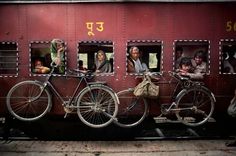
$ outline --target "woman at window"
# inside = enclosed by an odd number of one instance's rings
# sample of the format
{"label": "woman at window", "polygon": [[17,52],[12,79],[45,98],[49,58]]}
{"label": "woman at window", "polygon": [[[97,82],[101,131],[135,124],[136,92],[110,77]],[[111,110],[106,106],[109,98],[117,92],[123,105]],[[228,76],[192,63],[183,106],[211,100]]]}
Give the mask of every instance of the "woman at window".
{"label": "woman at window", "polygon": [[108,60],[106,55],[104,51],[100,50],[99,50],[96,55],[95,62],[95,72],[98,73],[107,73],[111,72],[111,66],[109,61]]}
{"label": "woman at window", "polygon": [[58,73],[62,74],[63,73],[65,72],[64,57],[65,48],[64,43],[62,40],[58,39],[54,39],[51,41],[51,45],[50,50],[52,62],[54,62],[57,66]]}
{"label": "woman at window", "polygon": [[129,51],[129,56],[127,62],[127,72],[136,73],[134,72],[139,73],[147,72],[148,70],[148,69],[146,64],[141,62],[140,57],[140,52],[138,48],[139,47],[131,47]]}

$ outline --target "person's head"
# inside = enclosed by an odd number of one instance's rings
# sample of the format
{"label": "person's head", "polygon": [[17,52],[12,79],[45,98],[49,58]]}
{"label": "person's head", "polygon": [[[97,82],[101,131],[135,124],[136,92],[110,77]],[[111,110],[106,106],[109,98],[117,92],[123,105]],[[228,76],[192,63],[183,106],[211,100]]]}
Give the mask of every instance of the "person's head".
{"label": "person's head", "polygon": [[202,64],[203,61],[205,56],[204,57],[204,53],[201,49],[200,51],[197,51],[194,56],[195,63],[198,65]]}
{"label": "person's head", "polygon": [[129,51],[130,56],[133,60],[137,60],[140,56],[140,53],[138,47],[134,47],[136,46],[132,47],[131,47]]}
{"label": "person's head", "polygon": [[102,61],[106,60],[106,55],[104,51],[100,50],[97,52],[97,53],[96,57],[98,61],[102,62]]}
{"label": "person's head", "polygon": [[183,57],[180,62],[179,67],[180,69],[185,71],[188,72],[189,72],[192,66],[192,63],[190,58],[184,57]]}
{"label": "person's head", "polygon": [[183,48],[179,46],[177,46],[175,50],[175,52],[176,58],[180,58],[183,54]]}
{"label": "person's head", "polygon": [[79,66],[83,66],[83,61],[81,60],[79,60]]}
{"label": "person's head", "polygon": [[54,39],[51,41],[52,45],[54,45],[57,50],[64,47],[64,42],[60,39]]}
{"label": "person's head", "polygon": [[35,60],[35,67],[39,67],[43,65],[43,63],[39,60]]}

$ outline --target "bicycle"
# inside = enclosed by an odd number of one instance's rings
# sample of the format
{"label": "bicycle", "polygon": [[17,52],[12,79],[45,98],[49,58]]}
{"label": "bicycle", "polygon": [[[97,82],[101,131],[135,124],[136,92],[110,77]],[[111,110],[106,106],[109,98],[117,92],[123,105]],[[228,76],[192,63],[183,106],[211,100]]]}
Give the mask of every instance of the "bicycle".
{"label": "bicycle", "polygon": [[[7,107],[10,113],[16,118],[23,121],[33,121],[37,120],[41,118],[47,113],[51,110],[52,104],[52,92],[59,98],[62,103],[62,106],[67,110],[72,111],[77,109],[78,116],[82,122],[88,126],[95,128],[99,128],[104,127],[110,124],[113,120],[117,114],[118,110],[118,105],[119,101],[117,95],[111,88],[106,85],[105,86],[106,82],[87,82],[94,77],[90,71],[70,70],[71,74],[66,77],[79,78],[78,84],[69,100],[65,100],[55,88],[50,81],[54,75],[53,73],[56,67],[53,64],[50,72],[47,76],[45,81],[43,82],[35,80],[36,81],[29,80],[20,82],[13,86],[8,93],[6,99]],[[84,82],[86,86],[79,91],[82,82]],[[66,111],[65,118],[68,112]]]}
{"label": "bicycle", "polygon": [[[176,114],[177,120],[184,124],[188,126],[198,126],[203,124],[208,121],[213,113],[215,105],[216,100],[214,95],[208,88],[204,86],[203,82],[196,81],[192,81],[190,78],[184,77],[174,72],[169,72],[171,80],[166,83],[171,84],[174,80],[176,83],[175,89],[173,90],[172,97],[172,102],[168,104],[161,104],[161,115]],[[128,88],[117,93],[121,106],[118,111],[117,117],[114,123],[121,127],[127,128],[136,126],[142,122],[148,114],[149,110],[149,107],[145,97],[137,97],[133,94],[134,88]],[[155,78],[149,74],[145,74],[142,76],[149,76],[152,78],[159,80],[161,78]],[[176,90],[180,88],[181,89],[178,93]],[[157,81],[156,85],[157,84],[162,82]],[[162,77],[164,75],[158,75]]]}

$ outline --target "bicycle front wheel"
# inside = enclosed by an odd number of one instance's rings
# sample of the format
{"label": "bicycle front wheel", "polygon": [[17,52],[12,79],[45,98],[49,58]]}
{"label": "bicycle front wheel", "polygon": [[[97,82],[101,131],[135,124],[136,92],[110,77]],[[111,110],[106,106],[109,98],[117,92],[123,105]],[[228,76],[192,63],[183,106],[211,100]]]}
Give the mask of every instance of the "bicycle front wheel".
{"label": "bicycle front wheel", "polygon": [[136,126],[140,124],[145,118],[147,114],[148,110],[148,105],[145,99],[141,97],[136,97],[133,93],[134,89],[131,88],[131,89],[124,90],[117,93],[120,103],[120,107],[118,111],[117,118],[114,123],[121,127],[126,128],[128,128]]}
{"label": "bicycle front wheel", "polygon": [[176,106],[177,112],[176,110],[176,115],[179,121],[180,121],[184,124],[190,126],[198,126],[203,124],[208,121],[208,120],[211,116],[213,114],[214,108],[214,99],[209,91],[205,89],[201,88],[191,88],[180,93],[180,94],[177,98],[176,102]]}
{"label": "bicycle front wheel", "polygon": [[113,121],[117,114],[118,108],[118,102],[114,92],[109,89],[109,87],[102,85],[93,85],[83,89],[79,95],[77,102],[77,112],[79,117],[84,124],[93,128],[99,128],[104,127],[108,125]]}
{"label": "bicycle front wheel", "polygon": [[19,83],[18,83],[10,89],[10,90],[7,95],[7,101],[6,101],[9,112],[15,117],[20,120],[25,121],[34,121],[41,118],[42,117],[50,110],[51,106],[51,97],[48,91],[49,90],[43,89],[42,91],[42,85],[33,81],[24,81]]}

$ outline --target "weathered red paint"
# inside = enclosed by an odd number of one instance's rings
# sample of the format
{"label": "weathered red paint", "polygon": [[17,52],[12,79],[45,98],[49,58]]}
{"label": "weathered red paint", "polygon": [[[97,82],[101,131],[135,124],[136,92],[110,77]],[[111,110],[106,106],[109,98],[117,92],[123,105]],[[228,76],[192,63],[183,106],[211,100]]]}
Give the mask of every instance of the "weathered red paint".
{"label": "weathered red paint", "polygon": [[[236,75],[225,75],[219,74],[219,43],[220,39],[235,39],[236,31],[226,31],[226,25],[227,21],[236,22],[236,15],[235,13],[236,3],[229,3],[102,3],[46,4],[0,4],[0,41],[16,41],[19,45],[19,76],[15,78],[0,77],[1,90],[0,94],[1,98],[1,113],[6,112],[5,105],[5,97],[9,89],[17,82],[26,79],[42,79],[45,77],[29,76],[29,45],[30,41],[48,41],[54,38],[60,38],[67,42],[68,68],[77,68],[77,44],[79,41],[98,40],[111,40],[114,44],[114,74],[107,76],[98,76],[97,79],[102,80],[106,80],[111,87],[116,91],[137,85],[137,80],[133,81],[135,76],[127,75],[126,70],[126,44],[128,40],[158,40],[163,41],[163,58],[162,71],[168,71],[173,69],[173,44],[174,40],[206,40],[210,41],[210,73],[206,78],[207,85],[217,97],[216,112],[220,113],[225,112],[236,85],[235,80]],[[57,76],[54,80],[61,92],[68,96],[72,92],[71,88],[76,82]],[[104,30],[100,32],[96,30],[94,24],[94,36],[88,36],[88,30],[86,26],[86,22],[104,22]],[[160,85],[161,98],[157,103],[169,101],[163,97],[171,95],[169,85]],[[57,114],[64,114],[61,106],[55,99],[52,113]],[[156,102],[152,102],[151,113],[158,114]]]}

